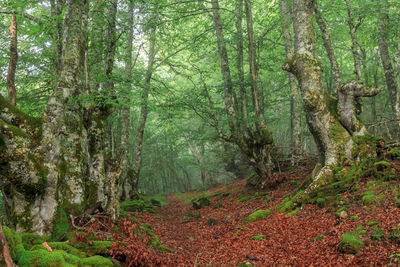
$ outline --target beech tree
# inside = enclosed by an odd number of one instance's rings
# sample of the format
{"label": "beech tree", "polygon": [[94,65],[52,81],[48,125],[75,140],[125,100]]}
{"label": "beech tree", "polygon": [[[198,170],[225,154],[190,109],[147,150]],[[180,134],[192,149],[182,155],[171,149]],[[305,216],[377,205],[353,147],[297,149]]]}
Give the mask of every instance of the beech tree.
{"label": "beech tree", "polygon": [[[357,117],[354,102],[356,97],[371,97],[376,95],[380,92],[380,88],[366,86],[358,79],[339,86],[337,90],[338,101],[336,106],[326,90],[322,82],[322,74],[323,70],[316,53],[316,43],[313,19],[315,9],[314,0],[294,0],[294,9],[295,54],[282,68],[296,75],[299,82],[307,123],[316,143],[318,148],[320,161],[315,170],[311,182],[306,189],[295,197],[295,202],[300,203],[306,201],[321,187],[332,182],[335,172],[335,167],[348,164],[355,168],[359,168],[362,158],[376,158],[376,153],[373,142],[359,142],[369,136],[366,128]],[[354,149],[361,146],[365,148]]]}
{"label": "beech tree", "polygon": [[67,215],[78,216],[88,208],[97,204],[107,213],[114,217],[118,214],[119,201],[117,180],[118,168],[108,161],[104,149],[104,119],[110,114],[106,105],[89,105],[82,100],[86,96],[85,83],[85,56],[89,0],[67,0],[66,5],[62,57],[61,61],[62,67],[59,79],[53,93],[50,97],[46,109],[40,118],[34,118],[20,111],[0,95],[0,130],[2,191],[9,214],[9,219],[18,231],[28,231],[45,235],[58,235],[67,230]]}

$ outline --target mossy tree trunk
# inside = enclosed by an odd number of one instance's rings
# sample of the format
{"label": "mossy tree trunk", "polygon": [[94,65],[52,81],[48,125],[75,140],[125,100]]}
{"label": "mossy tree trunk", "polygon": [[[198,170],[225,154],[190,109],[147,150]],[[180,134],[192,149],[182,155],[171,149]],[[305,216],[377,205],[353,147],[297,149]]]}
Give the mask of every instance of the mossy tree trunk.
{"label": "mossy tree trunk", "polygon": [[107,115],[99,108],[90,108],[86,110],[81,104],[81,100],[85,95],[85,78],[84,74],[87,27],[88,1],[82,0],[68,0],[66,4],[63,51],[62,58],[62,69],[55,91],[49,100],[47,108],[40,119],[33,118],[21,112],[0,96],[0,154],[2,182],[1,186],[7,207],[10,212],[10,221],[18,231],[28,231],[44,235],[52,235],[57,237],[67,230],[67,215],[79,215],[89,207],[96,203],[100,202],[104,210],[111,215],[115,216],[118,211],[118,192],[115,180],[108,175],[118,171],[114,168],[106,167],[104,152],[104,120]]}
{"label": "mossy tree trunk", "polygon": [[338,90],[338,103],[331,98],[324,87],[322,80],[322,66],[319,62],[316,53],[316,45],[313,19],[314,5],[314,0],[295,0],[294,4],[295,22],[294,20],[295,43],[295,53],[290,61],[286,62],[283,68],[296,76],[299,82],[302,96],[303,104],[308,125],[316,143],[320,154],[320,168],[316,169],[313,180],[303,193],[299,195],[296,201],[301,202],[309,198],[318,188],[331,182],[335,172],[334,168],[338,166],[342,166],[344,160],[355,166],[360,159],[356,151],[355,146],[358,137],[367,135],[366,127],[355,117],[356,111],[354,101],[356,97],[369,96],[373,96],[379,93],[380,89],[373,87],[364,86],[360,81],[356,80],[340,86]]}

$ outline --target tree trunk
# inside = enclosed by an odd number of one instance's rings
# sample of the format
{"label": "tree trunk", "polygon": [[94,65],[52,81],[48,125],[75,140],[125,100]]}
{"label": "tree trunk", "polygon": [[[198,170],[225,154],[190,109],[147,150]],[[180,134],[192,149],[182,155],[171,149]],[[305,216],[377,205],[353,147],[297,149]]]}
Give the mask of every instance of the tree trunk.
{"label": "tree trunk", "polygon": [[[122,124],[121,149],[120,151],[122,156],[121,167],[121,199],[124,200],[128,197],[130,189],[130,183],[128,183],[129,175],[132,172],[130,168],[129,159],[129,154],[128,147],[129,149],[130,126],[130,100],[127,106],[123,106],[122,113]],[[131,92],[132,68],[133,68],[132,63],[133,41],[134,6],[134,2],[129,2],[128,15],[128,25],[129,29],[127,33],[127,38],[126,61],[125,71],[126,87],[126,93]]]}
{"label": "tree trunk", "polygon": [[387,41],[387,32],[386,30],[388,26],[389,18],[385,11],[386,6],[383,5],[379,16],[378,23],[378,43],[382,64],[385,75],[386,83],[393,114],[396,120],[396,125],[397,139],[400,140],[400,117],[399,96],[398,87],[395,78],[394,70],[392,65],[388,46]]}
{"label": "tree trunk", "polygon": [[[298,84],[296,78],[292,73],[288,73],[290,91],[290,95],[291,133],[291,144],[293,153],[293,157],[299,156],[301,148],[301,125],[300,96],[298,90]],[[293,53],[292,38],[290,28],[291,23],[292,19],[292,11],[289,4],[287,0],[280,0],[280,7],[282,19],[282,29],[287,60],[291,60]]]}
{"label": "tree trunk", "polygon": [[336,115],[336,108],[332,105],[332,101],[323,85],[322,78],[322,68],[317,58],[316,49],[315,34],[312,21],[314,10],[314,0],[294,0],[294,6],[295,18],[294,22],[295,42],[295,53],[291,60],[285,63],[284,69],[296,75],[299,81],[307,123],[317,145],[320,156],[320,163],[321,169],[317,168],[312,181],[305,191],[300,194],[296,197],[295,202],[302,203],[308,199],[318,188],[331,182],[335,172],[334,167],[341,166],[343,158],[354,160],[360,155],[354,155],[352,150],[353,146],[354,136],[365,135],[366,133],[365,127],[358,120],[354,115],[354,99],[355,97],[376,95],[380,90],[376,88],[366,87],[362,85],[359,81],[353,81],[341,87],[338,91],[338,111],[339,115]]}
{"label": "tree trunk", "polygon": [[15,80],[15,76],[18,58],[17,41],[17,21],[16,16],[17,15],[13,14],[11,24],[9,28],[10,34],[10,59],[8,68],[7,81],[8,95],[8,99],[12,105],[16,106],[16,95]]}
{"label": "tree trunk", "polygon": [[142,92],[141,105],[140,115],[136,133],[135,144],[133,165],[132,170],[131,185],[133,189],[136,189],[138,185],[140,173],[142,165],[142,155],[143,147],[144,133],[148,112],[148,97],[149,95],[151,78],[153,73],[153,69],[156,52],[155,50],[156,38],[156,29],[154,25],[151,29],[150,38],[150,43],[148,63],[147,70],[145,76],[144,87]]}
{"label": "tree trunk", "polygon": [[64,0],[50,0],[51,8],[51,12],[52,22],[54,26],[52,35],[53,37],[53,57],[54,72],[56,77],[60,74],[62,66],[61,62],[62,54],[63,46],[62,48],[63,26],[63,21],[62,17],[64,4],[65,6]]}
{"label": "tree trunk", "polygon": [[341,84],[341,80],[339,66],[335,55],[330,36],[330,34],[321,13],[320,12],[317,5],[317,3],[315,0],[315,11],[317,23],[321,31],[324,45],[328,55],[328,57],[330,61],[332,73],[334,80],[334,86],[336,90]]}
{"label": "tree trunk", "polygon": [[4,184],[2,184],[6,204],[11,212],[10,221],[18,231],[28,231],[57,238],[68,230],[67,215],[79,215],[95,203],[101,202],[104,211],[112,216],[116,216],[118,212],[118,191],[115,187],[116,182],[112,174],[117,170],[112,170],[108,167],[109,163],[104,162],[104,144],[103,127],[106,114],[102,113],[96,113],[94,107],[87,111],[75,100],[85,94],[85,82],[84,67],[87,29],[88,1],[82,0],[68,0],[66,6],[62,66],[59,80],[55,90],[41,119],[36,119],[22,113],[2,97],[0,97],[0,148],[1,172]]}
{"label": "tree trunk", "polygon": [[249,127],[248,120],[247,94],[246,92],[244,78],[243,55],[243,31],[242,27],[243,11],[243,0],[236,0],[237,7],[236,18],[237,44],[237,64],[238,76],[240,91],[240,101],[239,101],[241,108],[240,110],[242,114],[242,118],[240,118],[240,125],[242,126],[246,125],[247,129]]}
{"label": "tree trunk", "polygon": [[247,12],[248,16],[247,20],[250,31],[249,36],[250,41],[249,48],[249,63],[251,67],[251,77],[253,97],[253,107],[256,114],[255,130],[251,127],[247,127],[246,131],[241,131],[240,125],[236,125],[237,115],[234,108],[232,99],[233,95],[233,87],[227,51],[223,32],[222,23],[219,11],[219,4],[218,0],[211,0],[213,19],[221,65],[221,72],[224,83],[224,101],[228,124],[231,134],[230,136],[224,135],[220,129],[217,129],[222,139],[236,144],[242,152],[248,159],[250,164],[261,179],[266,183],[266,178],[270,176],[271,170],[269,155],[271,146],[273,142],[272,135],[266,127],[263,115],[260,111],[256,83],[257,76],[256,72],[256,68],[254,42],[254,37],[252,31],[251,11],[249,3],[247,1]]}

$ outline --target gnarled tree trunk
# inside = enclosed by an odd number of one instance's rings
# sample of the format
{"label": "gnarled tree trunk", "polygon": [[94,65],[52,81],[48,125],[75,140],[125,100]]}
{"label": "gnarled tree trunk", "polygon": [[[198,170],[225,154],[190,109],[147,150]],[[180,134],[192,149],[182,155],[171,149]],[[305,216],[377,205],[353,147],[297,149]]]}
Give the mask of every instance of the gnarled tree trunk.
{"label": "gnarled tree trunk", "polygon": [[296,198],[296,202],[302,202],[307,199],[320,187],[331,182],[334,174],[334,167],[341,165],[343,160],[346,158],[351,162],[359,160],[358,155],[354,154],[353,147],[356,136],[363,136],[367,133],[365,128],[362,124],[355,116],[354,98],[362,96],[373,96],[380,92],[380,88],[366,87],[359,81],[353,81],[345,85],[338,89],[338,105],[337,109],[330,98],[322,82],[322,67],[318,60],[316,53],[316,49],[315,34],[312,21],[314,9],[314,0],[295,0],[294,5],[295,19],[294,23],[295,41],[295,53],[290,61],[283,66],[284,69],[294,74],[299,81],[307,123],[317,145],[320,156],[320,164],[321,168],[317,169],[312,181],[305,190],[305,191]]}
{"label": "gnarled tree trunk", "polygon": [[[13,106],[1,96],[0,99],[0,152],[2,187],[5,202],[10,212],[10,221],[15,227],[17,231],[28,231],[40,234],[57,236],[68,230],[67,215],[78,215],[94,204],[100,202],[104,210],[111,215],[115,216],[118,211],[116,180],[109,177],[115,170],[107,169],[104,160],[104,137],[103,133],[105,115],[94,112],[90,108],[87,112],[79,103],[79,98],[85,94],[85,85],[84,68],[87,28],[85,27],[88,13],[88,1],[82,0],[69,0],[66,4],[66,8],[62,65],[62,69],[55,91],[49,100],[47,108],[40,119],[34,118],[24,114]],[[96,136],[87,134],[95,129]]]}

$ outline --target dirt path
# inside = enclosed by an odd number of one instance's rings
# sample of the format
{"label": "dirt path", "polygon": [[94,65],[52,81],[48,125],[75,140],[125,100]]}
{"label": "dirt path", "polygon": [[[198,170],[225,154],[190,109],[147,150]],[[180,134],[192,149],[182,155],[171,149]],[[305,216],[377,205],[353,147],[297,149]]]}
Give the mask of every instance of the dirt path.
{"label": "dirt path", "polygon": [[[355,221],[350,219],[340,220],[335,217],[335,213],[328,212],[327,208],[319,208],[315,205],[307,205],[294,216],[290,216],[274,211],[265,219],[251,223],[243,223],[244,219],[255,210],[268,208],[281,202],[284,194],[291,191],[293,187],[288,183],[277,190],[270,192],[268,196],[255,200],[238,203],[238,199],[245,194],[250,195],[254,192],[246,192],[243,180],[228,187],[214,188],[211,193],[219,190],[232,193],[225,197],[217,196],[210,198],[211,206],[198,210],[193,210],[190,205],[183,203],[172,196],[168,196],[169,204],[161,208],[154,214],[142,213],[139,222],[150,223],[154,231],[166,246],[174,249],[177,253],[162,253],[163,258],[167,260],[169,266],[237,266],[239,262],[247,261],[256,266],[388,266],[390,254],[399,250],[397,245],[388,241],[370,241],[368,236],[372,228],[367,226],[368,222],[374,218],[386,222],[381,225],[388,235],[389,229],[400,221],[400,213],[387,207],[390,203],[369,210],[353,208],[349,213],[358,215],[359,219]],[[356,225],[363,225],[367,233],[364,237],[366,245],[357,256],[340,254],[337,250],[337,246],[343,233],[347,231],[353,231]],[[186,222],[182,218],[190,213],[200,213],[202,218],[194,218]],[[220,224],[211,226],[206,223],[209,218],[216,218]],[[266,235],[262,240],[254,240],[255,235]],[[264,203],[267,197],[274,197],[275,201]],[[301,174],[297,173],[291,179],[300,179]]]}

